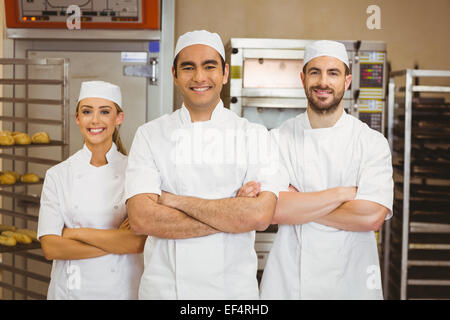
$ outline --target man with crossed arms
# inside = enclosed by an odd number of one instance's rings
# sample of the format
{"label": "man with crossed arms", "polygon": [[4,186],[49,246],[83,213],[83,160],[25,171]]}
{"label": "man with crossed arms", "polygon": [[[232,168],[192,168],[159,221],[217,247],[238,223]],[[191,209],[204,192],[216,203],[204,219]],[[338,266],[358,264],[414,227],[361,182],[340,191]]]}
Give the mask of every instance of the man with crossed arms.
{"label": "man with crossed arms", "polygon": [[383,299],[377,246],[374,231],[380,229],[384,221],[392,216],[393,187],[391,155],[388,143],[384,136],[344,111],[342,99],[351,82],[347,52],[343,44],[324,40],[311,43],[305,50],[304,65],[301,77],[308,101],[307,112],[285,122],[271,133],[278,142],[282,161],[288,173],[292,192],[281,192],[272,223],[279,224],[279,229],[264,270],[261,286],[261,299]]}
{"label": "man with crossed arms", "polygon": [[[276,171],[276,162],[270,162],[270,139],[267,130],[262,126],[250,123],[224,107],[220,97],[222,86],[228,82],[229,66],[225,62],[224,47],[219,36],[203,30],[186,33],[178,39],[172,71],[175,83],[183,96],[184,102],[182,107],[169,115],[165,115],[138,128],[130,151],[126,176],[126,197],[130,226],[136,233],[149,235],[144,250],[145,269],[141,281],[139,292],[139,299],[258,299],[257,258],[254,248],[255,230],[264,230],[271,222],[279,191],[286,182],[281,181]],[[261,192],[255,197],[235,197],[238,190],[248,181],[259,181]]]}

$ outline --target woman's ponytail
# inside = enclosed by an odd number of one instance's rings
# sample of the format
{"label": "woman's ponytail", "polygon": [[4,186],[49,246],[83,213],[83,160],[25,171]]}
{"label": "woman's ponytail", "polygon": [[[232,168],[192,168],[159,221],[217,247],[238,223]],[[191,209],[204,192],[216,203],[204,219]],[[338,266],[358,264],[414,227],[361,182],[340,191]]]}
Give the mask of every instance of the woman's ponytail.
{"label": "woman's ponytail", "polygon": [[[126,148],[124,146],[121,140],[119,131],[120,129],[120,124],[119,126],[115,128],[113,134],[112,139],[113,141],[116,145],[119,152],[126,156],[127,154]],[[114,103],[116,107],[118,113],[120,113],[124,111],[115,103]]]}

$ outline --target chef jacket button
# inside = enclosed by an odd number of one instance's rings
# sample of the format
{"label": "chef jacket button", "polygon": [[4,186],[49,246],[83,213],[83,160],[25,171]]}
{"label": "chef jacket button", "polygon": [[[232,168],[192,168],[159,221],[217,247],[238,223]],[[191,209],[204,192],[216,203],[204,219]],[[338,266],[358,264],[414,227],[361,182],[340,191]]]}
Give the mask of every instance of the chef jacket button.
{"label": "chef jacket button", "polygon": [[117,180],[119,177],[119,175],[115,175],[114,178],[115,179]]}
{"label": "chef jacket button", "polygon": [[114,209],[118,209],[118,205],[116,205],[115,204]]}
{"label": "chef jacket button", "polygon": [[116,270],[115,268],[112,268],[111,271],[112,272],[114,273]]}
{"label": "chef jacket button", "polygon": [[78,209],[78,205],[75,205],[74,208],[77,209]]}

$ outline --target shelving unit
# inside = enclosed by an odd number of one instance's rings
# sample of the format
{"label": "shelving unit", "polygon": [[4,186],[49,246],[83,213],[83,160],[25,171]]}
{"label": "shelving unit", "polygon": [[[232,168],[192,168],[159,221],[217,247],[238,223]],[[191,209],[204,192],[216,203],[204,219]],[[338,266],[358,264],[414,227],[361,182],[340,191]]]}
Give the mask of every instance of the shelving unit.
{"label": "shelving unit", "polygon": [[[418,78],[433,77],[441,79],[450,78],[450,71],[407,69],[391,73],[389,88],[388,135],[393,154],[395,190],[394,215],[386,230],[386,235],[384,279],[385,298],[394,299],[450,299],[450,293],[450,125],[450,103],[446,103],[443,97],[417,97],[417,93],[428,92],[442,95],[450,92],[450,86],[434,86],[414,85],[413,81]],[[400,77],[404,79],[405,87],[396,88],[394,80]]]}
{"label": "shelving unit", "polygon": [[[44,131],[49,133],[51,140],[50,144],[39,144],[4,146],[0,146],[0,158],[2,165],[2,171],[15,171],[20,174],[29,173],[36,173],[40,178],[40,182],[31,184],[19,182],[13,185],[0,185],[1,206],[0,211],[0,218],[2,223],[28,229],[37,230],[38,217],[41,189],[46,170],[69,156],[69,142],[68,59],[0,59],[0,64],[3,72],[0,79],[1,90],[0,99],[2,106],[0,118],[2,130],[25,132],[32,136],[34,133]],[[19,244],[13,247],[0,246],[0,286],[2,299],[45,299],[47,287],[50,280],[51,263],[42,256],[39,243],[34,242],[28,245]]]}

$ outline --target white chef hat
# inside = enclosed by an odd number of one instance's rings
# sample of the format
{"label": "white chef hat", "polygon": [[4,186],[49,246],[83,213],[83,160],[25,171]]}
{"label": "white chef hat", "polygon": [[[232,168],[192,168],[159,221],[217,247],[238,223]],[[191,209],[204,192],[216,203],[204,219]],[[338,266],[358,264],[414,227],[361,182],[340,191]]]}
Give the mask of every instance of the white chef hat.
{"label": "white chef hat", "polygon": [[209,46],[216,50],[221,56],[225,62],[225,52],[223,43],[220,37],[217,33],[212,33],[208,31],[204,30],[198,30],[196,31],[188,32],[184,34],[179,37],[176,45],[174,57],[176,57],[180,51],[186,47],[197,44],[200,44]]}
{"label": "white chef hat", "polygon": [[328,56],[336,58],[343,62],[350,69],[348,56],[347,51],[345,47],[342,43],[334,41],[326,40],[319,40],[321,41],[316,41],[306,46],[304,57],[304,65],[314,58],[322,56]]}
{"label": "white chef hat", "polygon": [[88,98],[101,98],[109,100],[115,103],[121,108],[122,103],[122,99],[120,87],[116,85],[107,82],[101,81],[88,81],[86,82],[82,82],[79,96],[78,103],[83,99]]}

